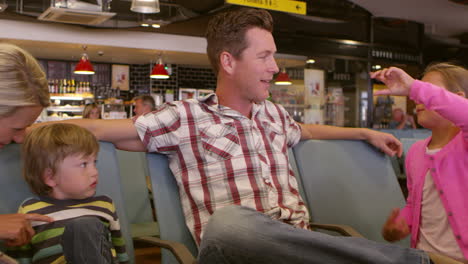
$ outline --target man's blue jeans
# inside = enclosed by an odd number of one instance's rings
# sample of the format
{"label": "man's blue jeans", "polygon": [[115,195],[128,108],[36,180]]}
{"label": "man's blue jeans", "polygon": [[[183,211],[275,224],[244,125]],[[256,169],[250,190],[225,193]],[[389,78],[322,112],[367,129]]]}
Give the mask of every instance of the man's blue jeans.
{"label": "man's blue jeans", "polygon": [[210,219],[201,242],[198,260],[200,264],[244,263],[267,264],[275,263],[302,264],[340,264],[344,263],[369,264],[394,264],[399,263],[404,264],[413,263],[430,264],[430,259],[423,251],[390,244],[380,243],[361,238],[334,236],[297,228],[273,219],[252,209],[238,206],[228,206],[215,212]]}

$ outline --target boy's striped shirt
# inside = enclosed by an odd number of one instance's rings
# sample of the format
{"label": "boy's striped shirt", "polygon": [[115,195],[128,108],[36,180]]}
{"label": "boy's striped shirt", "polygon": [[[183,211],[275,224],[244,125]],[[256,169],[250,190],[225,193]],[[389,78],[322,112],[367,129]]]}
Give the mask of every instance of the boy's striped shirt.
{"label": "boy's striped shirt", "polygon": [[112,254],[119,263],[128,263],[129,258],[126,252],[124,240],[120,230],[120,226],[115,208],[112,199],[106,196],[97,196],[79,200],[57,200],[49,197],[31,198],[22,203],[17,213],[35,213],[49,216],[56,221],[50,223],[33,221],[31,224],[36,233],[27,245],[10,249],[8,253],[15,258],[21,263],[32,263],[36,264],[51,263],[66,263],[63,254],[63,250],[60,242],[66,226],[70,219],[85,216],[96,216],[109,228],[113,245]]}

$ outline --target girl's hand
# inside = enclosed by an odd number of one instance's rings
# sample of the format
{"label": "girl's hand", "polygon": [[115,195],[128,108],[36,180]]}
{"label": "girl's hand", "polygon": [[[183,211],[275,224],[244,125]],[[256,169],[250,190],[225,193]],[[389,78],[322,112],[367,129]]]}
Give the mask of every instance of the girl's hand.
{"label": "girl's hand", "polygon": [[392,242],[400,240],[404,238],[410,234],[410,232],[409,227],[404,218],[397,219],[399,215],[399,208],[394,208],[396,209],[393,209],[384,226],[382,232],[384,239],[390,242]]}
{"label": "girl's hand", "polygon": [[366,133],[365,136],[367,141],[388,155],[392,157],[396,155],[401,158],[403,151],[403,147],[401,142],[394,136],[390,134],[372,130],[368,129],[365,129]]}
{"label": "girl's hand", "polygon": [[374,95],[393,95],[408,96],[410,91],[411,86],[415,80],[410,76],[406,72],[399,68],[393,67],[389,67],[379,71],[373,72],[370,75],[371,78],[376,79],[382,82],[386,85],[388,89],[380,90],[381,91],[376,91]]}

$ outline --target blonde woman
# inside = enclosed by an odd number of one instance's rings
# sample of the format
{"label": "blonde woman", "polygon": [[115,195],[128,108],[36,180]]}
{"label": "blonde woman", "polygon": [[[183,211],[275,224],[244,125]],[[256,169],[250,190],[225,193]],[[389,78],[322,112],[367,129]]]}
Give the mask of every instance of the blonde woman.
{"label": "blonde woman", "polygon": [[[25,134],[25,128],[34,122],[41,112],[43,108],[49,105],[49,95],[46,77],[37,61],[27,52],[16,46],[8,44],[0,43],[0,148],[12,141],[18,142],[22,142]],[[53,220],[48,217],[36,214],[8,214],[4,215],[0,215],[0,240],[4,240],[8,246],[16,246],[26,244],[30,240],[34,233],[31,227],[30,221],[45,221],[49,222]]]}
{"label": "blonde woman", "polygon": [[86,105],[83,112],[83,118],[90,119],[101,119],[101,108],[96,103],[92,103]]}

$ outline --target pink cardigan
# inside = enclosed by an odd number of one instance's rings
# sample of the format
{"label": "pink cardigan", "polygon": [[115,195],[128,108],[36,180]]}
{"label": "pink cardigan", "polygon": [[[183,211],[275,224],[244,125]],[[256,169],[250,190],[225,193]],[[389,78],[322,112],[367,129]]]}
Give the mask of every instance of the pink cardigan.
{"label": "pink cardigan", "polygon": [[411,247],[416,247],[418,238],[423,187],[426,173],[430,169],[436,186],[440,193],[441,200],[446,211],[447,217],[456,239],[466,259],[468,259],[468,100],[431,84],[419,81],[415,81],[411,88],[410,97],[414,101],[424,104],[426,108],[435,111],[462,129],[450,142],[434,155],[426,155],[426,147],[430,141],[431,137],[413,144],[408,152],[405,163],[407,176],[407,182],[409,194],[406,205],[399,215],[406,219],[411,229]]}

